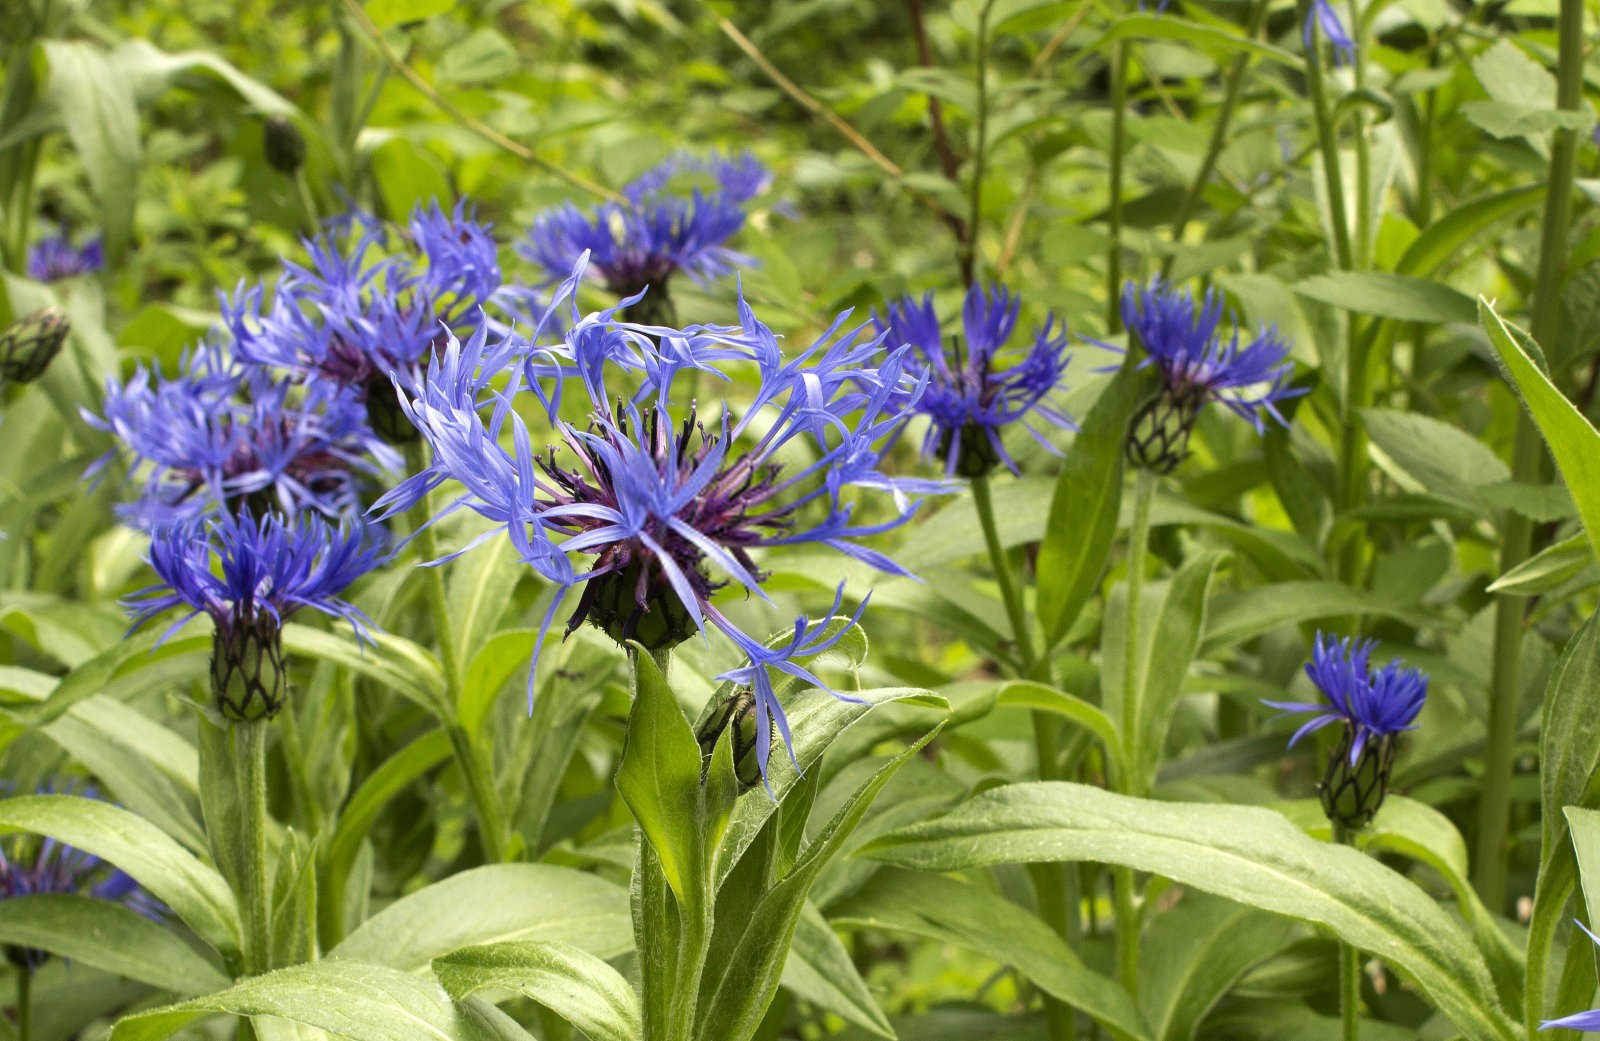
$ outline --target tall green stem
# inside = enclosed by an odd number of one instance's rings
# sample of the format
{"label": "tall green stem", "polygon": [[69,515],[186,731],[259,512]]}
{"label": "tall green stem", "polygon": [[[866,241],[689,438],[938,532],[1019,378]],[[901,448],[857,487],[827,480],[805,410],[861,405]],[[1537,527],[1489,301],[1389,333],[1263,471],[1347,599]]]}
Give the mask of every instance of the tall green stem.
{"label": "tall green stem", "polygon": [[1026,614],[1021,590],[1012,572],[1009,560],[999,539],[988,476],[973,478],[971,484],[974,507],[983,531],[991,564],[1013,632],[1015,644],[1024,675],[1034,679],[1039,663],[1032,642],[1030,626]]}
{"label": "tall green stem", "polygon": [[[454,755],[468,787],[486,857],[491,863],[507,860],[507,837],[490,764],[484,762],[473,736],[460,726],[455,716],[463,675],[459,652],[450,618],[447,595],[441,570],[433,565],[421,568],[425,573],[425,597],[440,652],[441,665],[445,681],[445,703],[441,708]],[[439,555],[434,528],[428,523],[431,513],[431,495],[417,505],[412,518],[420,556],[424,564],[437,559]],[[420,472],[426,465],[421,440],[409,443],[406,452],[410,473]]]}
{"label": "tall green stem", "polygon": [[[1370,143],[1368,139],[1365,115],[1361,107],[1354,110],[1356,161],[1356,222],[1352,264],[1355,268],[1366,268],[1371,263],[1371,235],[1372,215]],[[1366,38],[1359,0],[1350,0],[1349,7],[1355,52],[1352,68],[1355,91],[1365,89],[1365,74]]]}
{"label": "tall green stem", "polygon": [[[1250,58],[1247,53],[1241,53],[1234,58],[1225,75],[1223,101],[1216,118],[1206,152],[1193,180],[1186,191],[1172,225],[1171,240],[1173,247],[1178,246],[1215,168],[1221,152],[1227,143],[1232,119],[1237,108]],[[1246,36],[1252,39],[1258,34],[1268,8],[1268,0],[1257,0],[1251,7],[1246,28]],[[1162,278],[1169,277],[1177,258],[1175,250],[1163,261]]]}
{"label": "tall green stem", "polygon": [[1110,241],[1107,258],[1107,330],[1113,334],[1123,328],[1119,303],[1122,279],[1122,195],[1126,125],[1128,43],[1119,39],[1113,45],[1111,64],[1110,100],[1112,111],[1110,154],[1108,223]]}
{"label": "tall green stem", "polygon": [[[1329,202],[1330,218],[1333,225],[1335,259],[1339,267],[1349,269],[1352,265],[1353,255],[1343,189],[1343,178],[1335,132],[1327,97],[1319,46],[1314,35],[1313,44],[1306,52],[1306,71],[1307,85],[1313,109],[1313,116]],[[1303,25],[1306,18],[1313,17],[1310,0],[1300,0],[1299,19]]]}
{"label": "tall green stem", "polygon": [[[1358,1041],[1360,998],[1360,955],[1358,949],[1341,940],[1339,946],[1341,1041]],[[1336,821],[1332,823],[1334,841],[1339,844],[1353,845],[1353,834]]]}
{"label": "tall green stem", "polygon": [[969,213],[966,225],[961,268],[968,281],[975,270],[982,208],[982,197],[987,157],[987,135],[988,113],[987,75],[989,41],[988,21],[992,0],[983,0],[979,8],[976,44],[976,95],[975,136],[972,177],[969,192]]}
{"label": "tall green stem", "polygon": [[17,1020],[16,1035],[17,1041],[31,1041],[32,1005],[31,999],[33,970],[26,966],[16,967],[16,1002]]}
{"label": "tall green stem", "polygon": [[229,723],[232,767],[242,815],[240,835],[242,847],[238,898],[243,925],[242,950],[246,975],[256,975],[273,968],[271,913],[271,874],[268,862],[266,782],[266,750],[268,721]]}
{"label": "tall green stem", "polygon": [[[1520,662],[1526,600],[1503,595],[1496,604],[1494,645],[1484,778],[1480,797],[1474,883],[1487,908],[1498,913],[1504,908],[1507,882],[1507,844],[1511,799],[1511,779],[1521,679]],[[1564,129],[1556,131],[1552,149],[1531,324],[1534,340],[1548,348],[1557,341],[1560,324],[1560,289],[1564,276],[1577,146],[1576,131]],[[1557,108],[1571,111],[1579,106],[1583,82],[1583,0],[1562,0],[1560,8]],[[1524,410],[1518,417],[1512,469],[1513,481],[1532,483],[1544,481],[1545,456],[1537,429]],[[1526,560],[1532,548],[1533,523],[1519,512],[1507,511],[1499,564],[1502,574]]]}

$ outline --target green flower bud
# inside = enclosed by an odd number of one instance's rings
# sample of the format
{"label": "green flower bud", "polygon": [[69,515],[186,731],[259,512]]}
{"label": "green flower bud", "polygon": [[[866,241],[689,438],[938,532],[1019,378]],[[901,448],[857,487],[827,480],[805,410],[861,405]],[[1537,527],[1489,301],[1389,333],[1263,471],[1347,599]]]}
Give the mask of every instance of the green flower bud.
{"label": "green flower bud", "polygon": [[[735,775],[742,789],[749,790],[762,782],[758,756],[758,738],[754,694],[747,688],[740,688],[719,703],[712,711],[696,733],[703,759],[708,765],[723,731],[732,730],[732,753]],[[770,746],[773,729],[769,721],[767,740]]]}
{"label": "green flower bud", "polygon": [[1125,445],[1127,458],[1132,465],[1164,474],[1170,472],[1188,455],[1187,444],[1199,411],[1206,399],[1204,389],[1198,385],[1187,385],[1177,388],[1165,387],[1141,407],[1132,420]]}
{"label": "green flower bud", "polygon": [[70,330],[70,321],[58,308],[46,306],[15,322],[0,335],[0,382],[31,383],[41,376],[59,352]]}
{"label": "green flower bud", "polygon": [[402,446],[418,440],[419,433],[401,407],[393,383],[387,375],[377,373],[365,385],[365,405],[369,425],[383,440],[392,445]]}
{"label": "green flower bud", "polygon": [[287,176],[293,176],[303,164],[306,150],[305,140],[292,121],[282,116],[273,116],[266,120],[263,133],[263,148],[266,160],[271,167]]}
{"label": "green flower bud", "polygon": [[1378,812],[1385,797],[1396,750],[1395,738],[1391,735],[1375,738],[1369,736],[1354,764],[1349,760],[1356,729],[1347,725],[1338,746],[1329,761],[1319,791],[1322,807],[1330,822],[1349,831],[1356,831],[1366,826]]}
{"label": "green flower bud", "polygon": [[[960,430],[960,446],[953,474],[968,479],[975,479],[988,475],[1001,461],[987,429],[978,423],[967,423]],[[935,450],[935,458],[942,461],[948,458],[954,431],[946,430],[939,437]]]}
{"label": "green flower bud", "polygon": [[698,630],[693,619],[670,585],[656,567],[646,567],[636,560],[624,568],[589,580],[585,585],[578,613],[622,645],[632,639],[652,652],[668,649],[693,636]]}
{"label": "green flower bud", "polygon": [[262,612],[247,618],[232,618],[227,625],[219,625],[215,632],[210,666],[213,694],[217,708],[225,719],[235,722],[250,722],[273,719],[286,703],[288,687],[279,623],[272,615]]}

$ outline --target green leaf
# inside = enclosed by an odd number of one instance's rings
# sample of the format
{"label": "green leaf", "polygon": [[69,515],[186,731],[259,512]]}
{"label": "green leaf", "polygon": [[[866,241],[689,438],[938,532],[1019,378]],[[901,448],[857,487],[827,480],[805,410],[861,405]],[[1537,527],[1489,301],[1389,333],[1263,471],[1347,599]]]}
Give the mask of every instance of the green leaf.
{"label": "green leaf", "polygon": [[103,899],[64,893],[40,893],[15,896],[0,901],[0,943],[47,951],[65,959],[186,996],[226,987],[230,981],[223,972],[166,927],[124,906]]}
{"label": "green leaf", "polygon": [[1487,587],[1487,592],[1525,596],[1540,595],[1558,587],[1595,563],[1595,554],[1585,533],[1579,533],[1554,543],[1506,572]]}
{"label": "green leaf", "polygon": [[[942,723],[889,762],[860,786],[845,802],[798,859],[791,871],[766,893],[748,916],[738,921],[718,921],[718,932],[730,928],[738,938],[728,959],[707,965],[702,980],[695,1037],[700,1041],[722,1041],[727,1038],[752,1036],[779,985],[783,965],[807,896],[819,872],[839,850],[879,792],[901,766],[930,742],[942,727]],[[713,947],[729,949],[714,940]]]}
{"label": "green leaf", "polygon": [[[1563,810],[1571,834],[1580,882],[1583,890],[1587,917],[1592,921],[1600,920],[1600,811],[1570,805]],[[1577,943],[1590,942],[1585,938],[1574,938]]]}
{"label": "green leaf", "polygon": [[1211,609],[1203,643],[1203,654],[1238,644],[1280,627],[1334,617],[1369,614],[1393,618],[1417,627],[1437,626],[1439,621],[1423,612],[1396,605],[1389,599],[1333,581],[1306,581],[1270,584],[1216,597]]}
{"label": "green leaf", "polygon": [[678,902],[698,914],[706,895],[707,852],[700,826],[701,785],[700,780],[701,752],[693,730],[668,687],[664,676],[649,652],[637,646],[631,648],[637,686],[615,784],[658,858],[662,871]]}
{"label": "green leaf", "polygon": [[1100,708],[1083,699],[1049,686],[1029,681],[1015,681],[1000,688],[995,701],[996,706],[1017,707],[1059,715],[1094,735],[1109,754],[1120,764],[1122,760],[1122,745],[1116,725]]}
{"label": "green leaf", "polygon": [[106,53],[92,43],[46,39],[42,44],[49,69],[45,93],[61,117],[99,204],[108,260],[119,262],[131,235],[141,156],[139,136],[140,119],[129,80],[117,74]]}
{"label": "green leaf", "polygon": [[292,103],[266,85],[242,72],[236,67],[216,54],[201,50],[172,53],[163,52],[144,39],[133,39],[120,43],[109,59],[119,74],[132,80],[134,92],[142,98],[151,97],[181,75],[194,72],[205,73],[223,84],[258,113],[303,121],[304,117]]}
{"label": "green leaf", "polygon": [[380,29],[386,29],[399,25],[421,21],[449,11],[456,6],[457,0],[370,0],[364,6],[370,18]]}
{"label": "green leaf", "polygon": [[[1171,580],[1145,584],[1140,602],[1139,643],[1134,659],[1135,675],[1126,675],[1127,654],[1125,625],[1107,624],[1103,657],[1108,715],[1117,720],[1123,744],[1122,758],[1128,781],[1138,791],[1148,791],[1160,761],[1174,706],[1205,626],[1207,592],[1222,555],[1210,552],[1188,562]],[[1107,609],[1108,620],[1125,618],[1126,585],[1114,591]]]}
{"label": "green leaf", "polygon": [[283,646],[289,654],[332,663],[369,678],[437,714],[443,711],[444,677],[436,658],[427,650],[409,640],[387,633],[369,632],[366,643],[358,642],[351,634],[327,632],[291,622],[282,628]]}
{"label": "green leaf", "polygon": [[[453,563],[448,589],[449,617],[463,666],[472,661],[495,630],[516,586],[527,571],[517,563],[514,545],[506,538],[495,538]],[[524,654],[524,663],[532,656]]]}
{"label": "green leaf", "polygon": [[1528,106],[1496,101],[1474,101],[1461,104],[1461,112],[1469,121],[1496,138],[1537,137],[1556,129],[1568,129],[1584,133],[1596,123],[1593,114],[1579,111],[1561,110],[1551,107],[1547,100],[1545,104],[1538,106]]}
{"label": "green leaf", "polygon": [[1600,611],[1591,615],[1565,646],[1545,688],[1540,729],[1540,797],[1542,844],[1546,857],[1564,840],[1562,811],[1567,807],[1589,804],[1600,784],[1600,713],[1595,712],[1595,692],[1600,689]]}
{"label": "green leaf", "polygon": [[1278,813],[1253,807],[1206,805],[1202,814],[1192,806],[1122,796],[1091,787],[1061,781],[1005,785],[982,793],[942,818],[898,831],[867,846],[867,852],[878,859],[923,870],[951,871],[1002,863],[1092,860],[1146,871],[1262,909],[1320,924],[1354,946],[1388,960],[1413,978],[1434,1005],[1472,1041],[1510,1041],[1518,1032],[1494,998],[1494,985],[1482,957],[1457,924],[1411,882],[1356,850],[1312,840]]}
{"label": "green leaf", "polygon": [[894,1039],[896,1034],[875,1001],[847,951],[829,923],[811,902],[807,901],[796,926],[788,958],[784,965],[781,981],[783,987],[821,1009],[837,1015],[879,1037]]}
{"label": "green leaf", "polygon": [[1297,54],[1252,39],[1242,35],[1168,15],[1136,14],[1119,18],[1107,33],[1093,43],[1090,49],[1095,49],[1112,40],[1132,38],[1149,38],[1175,40],[1191,43],[1208,52],[1243,52],[1265,58],[1290,68],[1298,68],[1302,61]]}
{"label": "green leaf", "polygon": [[189,1024],[213,1014],[224,1013],[240,1016],[274,1016],[356,1041],[484,1041],[484,1032],[457,1009],[435,981],[384,966],[344,960],[325,960],[296,966],[245,979],[221,992],[125,1017],[113,1026],[110,1041],[161,1041]]}
{"label": "green leaf", "polygon": [[1360,414],[1373,444],[1408,476],[1433,493],[1476,502],[1475,488],[1511,479],[1509,469],[1485,444],[1459,428],[1420,413],[1365,407]]}
{"label": "green leaf", "polygon": [[1208,1013],[1249,970],[1274,955],[1305,933],[1304,927],[1294,921],[1200,892],[1184,892],[1176,907],[1156,915],[1141,944],[1140,1007],[1157,1041],[1192,1041]]}
{"label": "green leaf", "polygon": [[1330,271],[1298,281],[1292,287],[1300,294],[1353,312],[1406,321],[1437,323],[1471,323],[1474,319],[1474,308],[1470,297],[1448,286],[1426,279],[1380,271]]}
{"label": "green leaf", "polygon": [[410,972],[426,968],[433,959],[466,946],[517,940],[532,940],[570,944],[603,958],[617,955],[632,946],[626,893],[619,886],[595,875],[565,867],[537,864],[498,864],[467,870],[404,896],[370,918],[328,953],[330,957],[390,966]]}
{"label": "green leaf", "polygon": [[1048,994],[1082,1011],[1109,1029],[1137,1038],[1154,1038],[1130,995],[1118,983],[1086,967],[1077,955],[1045,922],[993,891],[942,876],[887,869],[876,873],[864,888],[832,909],[835,922],[907,933],[964,949],[1012,966]]}
{"label": "green leaf", "polygon": [[1503,371],[1518,393],[1542,434],[1572,495],[1591,545],[1600,556],[1600,434],[1553,383],[1545,372],[1531,358],[1489,302],[1479,297],[1479,319],[1503,366]]}
{"label": "green leaf", "polygon": [[641,1041],[642,1027],[638,999],[626,980],[611,965],[589,953],[566,944],[517,941],[464,948],[432,961],[433,972],[451,998],[460,1001],[485,988],[515,993],[547,1007],[594,1041]]}
{"label": "green leaf", "polygon": [[1408,247],[1395,267],[1401,275],[1425,277],[1433,274],[1460,248],[1481,237],[1495,224],[1541,203],[1547,190],[1545,184],[1536,184],[1479,197],[1432,221]]}
{"label": "green leaf", "polygon": [[233,895],[222,877],[149,822],[122,808],[94,799],[65,795],[29,795],[0,801],[0,833],[27,832],[48,836],[105,860],[125,872],[228,958],[238,952],[240,923]]}
{"label": "green leaf", "polygon": [[1143,386],[1127,362],[1084,419],[1065,457],[1052,499],[1036,565],[1038,612],[1047,648],[1056,645],[1071,628],[1083,606],[1098,588],[1116,532],[1123,486],[1123,462],[1127,427]]}

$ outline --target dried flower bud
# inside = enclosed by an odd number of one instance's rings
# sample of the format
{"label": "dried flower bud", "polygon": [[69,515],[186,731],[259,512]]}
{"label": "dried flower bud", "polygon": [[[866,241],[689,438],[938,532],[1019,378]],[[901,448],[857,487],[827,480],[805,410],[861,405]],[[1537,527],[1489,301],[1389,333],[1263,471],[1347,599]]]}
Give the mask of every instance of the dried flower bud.
{"label": "dried flower bud", "polygon": [[263,133],[263,150],[268,164],[276,170],[288,176],[293,176],[303,164],[306,150],[305,140],[292,121],[283,116],[273,116],[266,120]]}
{"label": "dried flower bud", "polygon": [[58,308],[46,306],[15,322],[0,335],[0,382],[31,383],[40,377],[60,350],[70,330],[70,321]]}

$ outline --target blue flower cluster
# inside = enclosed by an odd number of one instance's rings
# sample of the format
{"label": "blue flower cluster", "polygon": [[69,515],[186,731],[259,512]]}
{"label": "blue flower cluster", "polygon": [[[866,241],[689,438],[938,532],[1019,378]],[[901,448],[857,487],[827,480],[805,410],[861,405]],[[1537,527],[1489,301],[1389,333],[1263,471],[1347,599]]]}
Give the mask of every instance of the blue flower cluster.
{"label": "blue flower cluster", "polygon": [[39,282],[53,282],[102,270],[104,266],[103,242],[98,236],[74,247],[64,231],[63,234],[38,241],[29,251],[26,263],[28,277]]}
{"label": "blue flower cluster", "polygon": [[1058,428],[1074,429],[1071,419],[1051,398],[1063,389],[1063,378],[1070,359],[1064,329],[1056,333],[1053,314],[1034,334],[1024,356],[1005,369],[995,363],[1015,329],[1021,301],[1001,285],[988,290],[974,284],[966,293],[962,313],[962,335],[946,337],[934,309],[931,292],[919,301],[909,296],[888,305],[885,316],[873,315],[876,326],[889,343],[910,345],[916,353],[915,363],[924,371],[928,388],[912,406],[930,420],[923,444],[924,454],[943,460],[948,475],[982,476],[1000,462],[1016,473],[1017,465],[1003,444],[1003,430],[1018,421],[1048,450],[1056,450],[1032,420],[1036,418]]}
{"label": "blue flower cluster", "polygon": [[[915,509],[906,497],[943,488],[938,482],[891,476],[882,466],[926,384],[911,375],[908,347],[892,347],[840,315],[816,341],[790,356],[740,296],[738,325],[665,329],[623,321],[617,307],[582,315],[573,300],[589,259],[583,255],[557,290],[550,309],[569,308],[565,334],[545,337],[553,322],[546,316],[529,339],[491,338],[483,327],[464,343],[453,337],[402,406],[433,451],[433,463],[379,500],[386,515],[409,509],[433,488],[453,480],[464,490],[443,510],[471,509],[494,523],[556,592],[540,630],[545,632],[569,590],[579,593],[566,630],[590,621],[618,639],[663,648],[711,628],[725,635],[749,661],[721,677],[753,688],[758,733],[788,730],[768,668],[823,686],[798,660],[825,650],[838,636],[820,636],[822,623],[800,618],[793,639],[774,649],[743,630],[713,600],[726,585],[766,600],[758,554],[764,548],[807,543],[826,546],[891,574],[905,574],[894,562],[859,541],[905,522]],[[689,373],[725,379],[742,367],[758,388],[749,402],[684,403],[679,380]],[[856,521],[853,494],[865,488],[897,496],[901,508],[878,524]],[[537,453],[522,408],[535,408],[563,449]],[[584,394],[584,426],[563,419],[561,403],[568,392]],[[764,774],[769,750],[758,742],[758,756]]]}
{"label": "blue flower cluster", "polygon": [[[745,205],[767,187],[770,179],[764,167],[751,156],[698,158],[678,153],[624,186],[622,201],[602,203],[587,213],[568,203],[539,217],[517,251],[544,270],[550,285],[564,280],[581,254],[589,254],[591,271],[618,297],[634,297],[648,290],[656,306],[649,312],[653,317],[669,318],[671,311],[665,301],[671,277],[678,272],[703,283],[751,261],[725,244],[746,223]],[[695,185],[687,196],[670,189],[695,176],[710,183],[709,191]]]}
{"label": "blue flower cluster", "polygon": [[1350,731],[1348,759],[1353,766],[1368,746],[1412,728],[1426,698],[1428,677],[1419,670],[1406,667],[1397,659],[1375,672],[1368,661],[1377,642],[1369,640],[1337,639],[1318,632],[1311,660],[1305,667],[1307,674],[1327,700],[1327,704],[1267,701],[1267,705],[1291,713],[1316,713],[1294,733],[1289,743],[1290,748],[1304,736],[1330,724],[1343,723]]}

